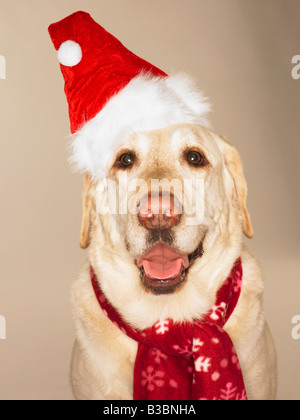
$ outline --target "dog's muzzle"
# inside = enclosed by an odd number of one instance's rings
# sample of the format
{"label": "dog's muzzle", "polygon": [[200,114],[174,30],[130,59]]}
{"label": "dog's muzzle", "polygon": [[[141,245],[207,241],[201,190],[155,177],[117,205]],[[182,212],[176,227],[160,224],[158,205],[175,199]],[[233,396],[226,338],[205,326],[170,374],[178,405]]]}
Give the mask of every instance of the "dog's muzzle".
{"label": "dog's muzzle", "polygon": [[142,256],[136,262],[141,271],[141,280],[145,288],[156,294],[169,294],[174,292],[184,281],[186,277],[186,273],[193,260],[202,255],[202,242],[192,254],[188,255],[180,252],[172,247],[172,240],[164,241],[165,237],[172,238],[172,228],[180,223],[182,212],[182,206],[178,199],[172,194],[164,192],[156,193],[152,192],[143,196],[138,207],[138,219],[142,226],[147,229],[152,238],[158,238],[152,242],[153,246]]}

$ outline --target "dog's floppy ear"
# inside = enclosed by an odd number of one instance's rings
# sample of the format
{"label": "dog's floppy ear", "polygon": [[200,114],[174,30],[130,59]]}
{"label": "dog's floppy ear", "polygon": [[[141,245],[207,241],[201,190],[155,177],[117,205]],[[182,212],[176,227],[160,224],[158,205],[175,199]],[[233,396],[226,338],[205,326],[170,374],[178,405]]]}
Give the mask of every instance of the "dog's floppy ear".
{"label": "dog's floppy ear", "polygon": [[91,177],[89,174],[85,174],[84,185],[82,197],[82,220],[80,236],[80,244],[81,248],[85,249],[89,246],[90,242],[91,217],[91,199],[89,195],[90,190],[92,183]]}
{"label": "dog's floppy ear", "polygon": [[251,238],[253,237],[253,230],[249,213],[247,207],[247,186],[243,171],[242,161],[236,149],[228,143],[227,139],[221,136],[222,141],[222,148],[226,167],[232,178],[234,182],[237,202],[238,202],[242,215],[243,219],[243,232],[246,237]]}

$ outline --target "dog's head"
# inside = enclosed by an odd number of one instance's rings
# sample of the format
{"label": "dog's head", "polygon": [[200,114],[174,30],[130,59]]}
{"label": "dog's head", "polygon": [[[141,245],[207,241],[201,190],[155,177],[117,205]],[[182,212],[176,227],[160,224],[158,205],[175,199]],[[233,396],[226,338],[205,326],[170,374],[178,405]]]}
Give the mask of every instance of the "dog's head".
{"label": "dog's head", "polygon": [[[81,235],[81,245],[84,249],[90,242],[93,264],[98,265],[99,274],[108,277],[111,271],[113,279],[107,289],[113,290],[118,283],[121,295],[128,284],[142,297],[151,295],[157,298],[178,300],[178,296],[189,294],[204,294],[205,278],[218,278],[220,267],[229,272],[235,259],[240,255],[242,233],[252,238],[252,227],[246,205],[247,189],[240,158],[236,150],[224,139],[203,127],[191,125],[178,125],[164,129],[134,134],[116,152],[107,172],[107,179],[94,184],[87,174],[83,198],[83,219]],[[206,286],[214,290],[218,287],[217,280]],[[123,279],[115,279],[116,270]]]}

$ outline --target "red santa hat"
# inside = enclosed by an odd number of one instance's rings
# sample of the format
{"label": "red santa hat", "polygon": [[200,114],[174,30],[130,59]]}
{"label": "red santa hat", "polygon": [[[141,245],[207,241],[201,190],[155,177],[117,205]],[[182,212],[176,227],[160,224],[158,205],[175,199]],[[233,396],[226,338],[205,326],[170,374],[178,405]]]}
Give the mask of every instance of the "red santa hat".
{"label": "red santa hat", "polygon": [[88,13],[79,11],[54,24],[49,27],[50,36],[57,51],[62,73],[65,81],[65,92],[69,106],[69,114],[72,134],[73,134],[71,162],[76,165],[77,169],[91,174],[94,179],[99,179],[105,176],[106,170],[115,152],[129,137],[132,133],[162,128],[172,125],[186,123],[208,125],[206,115],[209,110],[209,105],[203,95],[196,90],[190,78],[182,74],[169,76],[164,72],[131,52],[114,37],[92,19]]}

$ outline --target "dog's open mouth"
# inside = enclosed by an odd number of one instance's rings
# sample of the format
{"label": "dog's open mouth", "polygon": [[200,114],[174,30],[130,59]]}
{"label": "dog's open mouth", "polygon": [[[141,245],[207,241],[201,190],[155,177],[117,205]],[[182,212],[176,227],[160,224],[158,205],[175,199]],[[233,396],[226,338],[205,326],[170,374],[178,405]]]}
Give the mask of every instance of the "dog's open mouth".
{"label": "dog's open mouth", "polygon": [[185,280],[187,271],[193,261],[197,258],[201,256],[203,252],[201,243],[191,255],[185,255],[181,254],[168,245],[162,242],[159,242],[152,247],[148,252],[137,260],[137,265],[141,271],[141,281],[145,287],[155,294],[169,294],[174,292]]}

